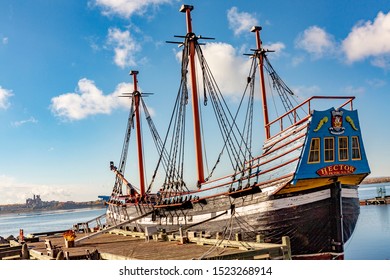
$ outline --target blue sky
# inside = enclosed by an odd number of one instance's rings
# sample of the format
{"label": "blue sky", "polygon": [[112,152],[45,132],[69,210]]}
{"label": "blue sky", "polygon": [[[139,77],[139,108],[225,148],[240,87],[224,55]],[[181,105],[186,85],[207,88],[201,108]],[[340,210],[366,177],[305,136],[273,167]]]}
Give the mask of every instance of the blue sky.
{"label": "blue sky", "polygon": [[[128,100],[117,97],[120,93],[132,91],[132,79],[128,74],[130,70],[139,70],[139,86],[143,91],[155,93],[147,100],[161,134],[166,130],[169,114],[179,83],[179,63],[177,57],[178,47],[164,42],[173,39],[173,35],[185,35],[185,16],[178,11],[182,3],[194,5],[193,26],[195,34],[217,38],[205,47],[205,53],[221,89],[232,99],[242,92],[243,84],[237,81],[245,81],[247,58],[241,55],[255,47],[253,34],[247,31],[254,25],[261,25],[264,45],[277,51],[269,57],[281,76],[297,95],[303,98],[313,95],[355,95],[354,107],[358,109],[367,153],[373,176],[390,176],[390,151],[386,146],[390,135],[388,110],[390,102],[389,72],[390,68],[390,5],[388,1],[354,0],[287,1],[229,0],[198,1],[156,0],[54,0],[2,0],[0,4],[0,204],[22,202],[33,194],[41,194],[44,200],[95,200],[99,194],[110,194],[115,178],[108,168],[110,160],[119,161],[128,112]],[[154,149],[146,143],[146,150]]]}

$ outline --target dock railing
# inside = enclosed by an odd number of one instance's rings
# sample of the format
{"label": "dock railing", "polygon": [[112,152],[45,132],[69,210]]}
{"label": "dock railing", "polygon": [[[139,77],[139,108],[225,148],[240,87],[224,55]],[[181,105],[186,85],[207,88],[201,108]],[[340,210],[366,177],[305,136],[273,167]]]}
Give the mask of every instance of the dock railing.
{"label": "dock railing", "polygon": [[103,228],[104,223],[102,220],[106,217],[106,213],[103,214],[86,222],[81,222],[76,224],[73,226],[73,230],[77,232],[81,231],[86,233],[91,232],[91,228],[93,228],[97,230],[99,230]]}

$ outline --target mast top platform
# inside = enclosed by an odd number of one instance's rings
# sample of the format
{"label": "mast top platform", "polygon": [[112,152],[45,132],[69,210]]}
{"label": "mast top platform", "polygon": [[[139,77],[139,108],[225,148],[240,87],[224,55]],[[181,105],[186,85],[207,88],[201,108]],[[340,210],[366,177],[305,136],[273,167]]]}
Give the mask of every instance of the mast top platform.
{"label": "mast top platform", "polygon": [[133,70],[131,70],[129,74],[131,75],[135,75],[139,74],[139,71]]}
{"label": "mast top platform", "polygon": [[250,31],[252,32],[261,31],[262,29],[262,27],[260,26],[253,26]]}
{"label": "mast top platform", "polygon": [[195,7],[191,5],[187,5],[183,4],[180,9],[179,11],[185,13],[188,8],[191,12],[194,8]]}

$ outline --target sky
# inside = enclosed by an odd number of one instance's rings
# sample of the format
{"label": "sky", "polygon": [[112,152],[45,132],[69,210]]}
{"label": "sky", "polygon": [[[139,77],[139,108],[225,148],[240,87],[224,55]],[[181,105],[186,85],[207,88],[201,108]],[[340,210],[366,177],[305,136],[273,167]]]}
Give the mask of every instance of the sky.
{"label": "sky", "polygon": [[[276,51],[269,56],[279,74],[295,93],[303,98],[313,95],[355,95],[354,108],[359,110],[360,122],[372,177],[390,176],[390,150],[386,146],[390,138],[389,120],[390,88],[390,2],[382,0],[276,0],[272,1],[244,0],[183,1],[175,0],[1,0],[0,5],[0,204],[21,203],[34,194],[40,194],[43,200],[76,201],[96,200],[99,195],[111,194],[115,176],[109,169],[109,161],[119,162],[129,109],[129,99],[117,97],[123,92],[133,92],[131,70],[138,70],[139,87],[142,91],[155,93],[146,100],[161,135],[165,132],[180,79],[179,47],[165,42],[186,33],[185,16],[178,11],[182,4],[195,5],[192,12],[193,28],[195,34],[215,38],[204,46],[204,52],[221,90],[232,101],[241,94],[247,72],[248,58],[242,55],[255,47],[255,39],[249,30],[254,24],[263,26],[261,34],[264,46]],[[145,139],[145,151],[153,149],[150,143]]]}

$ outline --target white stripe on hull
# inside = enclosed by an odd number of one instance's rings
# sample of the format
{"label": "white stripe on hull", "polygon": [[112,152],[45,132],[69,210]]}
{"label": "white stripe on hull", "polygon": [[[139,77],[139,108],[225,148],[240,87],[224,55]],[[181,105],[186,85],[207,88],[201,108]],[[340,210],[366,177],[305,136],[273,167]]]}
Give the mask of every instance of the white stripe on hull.
{"label": "white stripe on hull", "polygon": [[[248,205],[237,207],[235,208],[235,212],[241,216],[252,215],[258,213],[262,213],[300,206],[307,204],[312,203],[330,198],[330,189],[326,189],[310,193],[288,197],[286,197],[264,201],[259,202]],[[202,222],[209,219],[217,216],[227,211],[225,210],[196,215],[190,215],[196,211],[190,210],[186,217],[182,216],[178,217],[174,215],[174,217],[157,219],[157,221],[153,221],[151,216],[140,219],[137,223],[147,226],[156,225],[189,225]],[[342,197],[349,198],[358,198],[358,192],[356,188],[342,188]],[[134,207],[127,207],[127,214],[130,219],[135,218],[139,215]],[[227,214],[214,219],[214,221],[223,221],[231,218],[230,210]],[[111,214],[116,221],[125,221],[125,215],[120,215],[111,212]]]}

